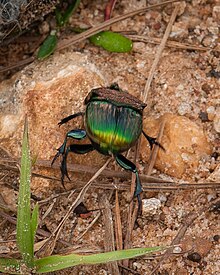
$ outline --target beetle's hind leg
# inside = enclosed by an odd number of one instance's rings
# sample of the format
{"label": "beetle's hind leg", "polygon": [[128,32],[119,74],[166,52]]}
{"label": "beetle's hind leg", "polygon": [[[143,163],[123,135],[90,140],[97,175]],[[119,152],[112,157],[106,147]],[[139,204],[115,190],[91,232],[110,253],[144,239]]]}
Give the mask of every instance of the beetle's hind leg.
{"label": "beetle's hind leg", "polygon": [[142,203],[140,195],[142,191],[142,188],[138,172],[136,167],[134,163],[133,163],[122,155],[120,154],[119,154],[115,156],[115,158],[117,162],[120,166],[126,170],[128,170],[134,173],[135,173],[136,179],[136,186],[134,196],[137,197],[138,201],[138,213],[141,213],[142,211]]}
{"label": "beetle's hind leg", "polygon": [[145,138],[146,138],[150,145],[151,151],[153,147],[153,145],[157,145],[158,146],[165,151],[164,147],[158,142],[157,143],[156,138],[151,137],[148,135],[142,130],[142,132]]}

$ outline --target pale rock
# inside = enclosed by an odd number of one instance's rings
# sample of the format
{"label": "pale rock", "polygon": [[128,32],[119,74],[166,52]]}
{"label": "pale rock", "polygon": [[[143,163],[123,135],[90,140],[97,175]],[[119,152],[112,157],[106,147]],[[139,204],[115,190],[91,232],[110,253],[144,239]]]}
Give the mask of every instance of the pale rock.
{"label": "pale rock", "polygon": [[209,106],[206,110],[208,115],[208,119],[211,121],[213,121],[213,120],[215,117],[216,111],[214,106]]}
{"label": "pale rock", "polygon": [[[167,113],[157,119],[150,117],[145,118],[143,127],[146,133],[152,137],[156,137],[158,133],[160,124],[165,120],[165,126],[161,143],[165,150],[159,149],[155,165],[156,168],[165,173],[171,176],[179,178],[183,176],[187,179],[192,177],[199,165],[199,161],[204,155],[211,154],[211,147],[201,127],[187,118],[183,116],[174,115],[169,113]],[[141,158],[146,162],[149,160],[150,150],[149,144],[145,138],[141,138]]]}
{"label": "pale rock", "polygon": [[188,36],[188,24],[185,22],[177,22],[173,25],[170,35],[171,38],[184,38]]}
{"label": "pale rock", "polygon": [[142,212],[143,216],[151,216],[157,214],[159,209],[161,208],[161,201],[159,199],[155,198],[152,198],[148,199],[143,199],[142,202]]}
{"label": "pale rock", "polygon": [[[11,80],[3,81],[0,85],[0,136],[1,146],[7,149],[10,153],[16,157],[21,157],[21,144],[25,115],[27,115],[29,126],[29,137],[32,156],[37,156],[37,159],[42,159],[51,161],[56,152],[56,150],[63,142],[66,132],[72,129],[82,127],[82,119],[75,119],[58,128],[58,122],[65,117],[76,112],[83,111],[84,107],[83,103],[86,96],[92,88],[99,87],[105,85],[103,77],[96,68],[94,64],[89,63],[86,56],[80,53],[67,52],[63,54],[59,53],[54,55],[43,62],[36,61],[17,74]],[[78,155],[74,155],[74,162],[79,162],[88,164],[97,165],[103,164],[103,158],[91,152],[92,156],[84,157]],[[39,182],[40,181],[42,186],[48,187],[48,180],[38,178],[32,181],[32,189],[41,189]]]}
{"label": "pale rock", "polygon": [[216,5],[218,6],[214,6],[212,11],[212,15],[215,20],[219,25],[220,23],[220,5]]}

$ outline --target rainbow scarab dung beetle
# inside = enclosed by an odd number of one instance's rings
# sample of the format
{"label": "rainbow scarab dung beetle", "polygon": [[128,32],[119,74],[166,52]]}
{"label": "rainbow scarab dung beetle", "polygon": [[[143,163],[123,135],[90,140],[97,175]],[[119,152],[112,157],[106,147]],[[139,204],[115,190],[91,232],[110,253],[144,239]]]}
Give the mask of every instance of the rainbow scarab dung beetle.
{"label": "rainbow scarab dung beetle", "polygon": [[[134,164],[121,154],[131,148],[137,141],[142,132],[152,148],[153,144],[161,146],[155,139],[147,135],[142,129],[143,115],[143,111],[146,106],[146,104],[128,93],[120,89],[118,85],[114,83],[109,87],[104,87],[92,89],[85,99],[86,108],[85,113],[81,112],[71,115],[61,120],[58,125],[61,125],[79,116],[84,116],[84,125],[85,129],[74,129],[68,132],[64,141],[54,158],[52,164],[60,155],[62,156],[61,167],[61,176],[62,184],[65,176],[69,177],[67,171],[67,157],[70,152],[78,154],[84,154],[94,150],[98,150],[101,154],[113,156],[118,164],[123,168],[136,174],[136,184],[135,195],[138,199],[140,211],[141,202],[140,195],[142,189],[138,172]],[[72,144],[67,147],[67,139],[72,138],[76,140],[83,140],[87,135],[91,142],[90,144]]]}

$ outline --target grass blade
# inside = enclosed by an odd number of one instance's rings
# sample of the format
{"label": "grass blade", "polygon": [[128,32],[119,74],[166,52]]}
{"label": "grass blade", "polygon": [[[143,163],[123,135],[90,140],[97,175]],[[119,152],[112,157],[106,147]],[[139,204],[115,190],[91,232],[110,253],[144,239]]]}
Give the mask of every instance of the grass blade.
{"label": "grass blade", "polygon": [[33,242],[31,226],[30,199],[30,193],[31,171],[31,163],[29,146],[28,137],[28,124],[26,118],[25,122],[22,146],[21,166],[20,181],[18,201],[17,224],[17,244],[19,249],[22,256],[23,261],[27,267],[33,267],[33,254],[34,256],[33,247]]}
{"label": "grass blade", "polygon": [[42,60],[49,56],[54,52],[57,45],[57,41],[58,41],[57,37],[56,32],[57,31],[53,30],[44,41],[42,45],[41,45],[37,54],[37,58],[40,60]]}
{"label": "grass blade", "polygon": [[0,258],[0,271],[4,273],[4,274],[8,273],[6,274],[21,274],[20,269],[20,261],[16,259]]}
{"label": "grass blade", "polygon": [[109,252],[90,255],[84,255],[72,254],[63,256],[59,255],[56,255],[43,258],[35,261],[37,273],[51,272],[78,265],[95,264],[107,263],[108,262],[121,260],[141,256],[145,254],[150,253],[164,249],[165,248],[158,247],[155,247],[151,248],[136,248],[132,249],[115,251]]}
{"label": "grass blade", "polygon": [[69,6],[63,15],[63,26],[66,22],[67,24],[67,22],[71,16],[78,7],[80,3],[80,0],[76,0],[75,2],[69,5]]}
{"label": "grass blade", "polygon": [[31,220],[31,228],[32,242],[33,247],[34,245],[34,240],[36,232],[38,225],[39,210],[39,206],[40,205],[36,204],[33,210]]}

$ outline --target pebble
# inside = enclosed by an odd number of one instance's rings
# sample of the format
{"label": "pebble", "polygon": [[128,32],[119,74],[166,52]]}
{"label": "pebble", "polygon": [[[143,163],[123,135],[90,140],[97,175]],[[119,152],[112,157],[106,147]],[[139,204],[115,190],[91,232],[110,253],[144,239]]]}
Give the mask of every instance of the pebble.
{"label": "pebble", "polygon": [[188,26],[187,22],[179,22],[175,23],[172,27],[172,29],[170,35],[171,38],[186,38],[188,35]]}
{"label": "pebble", "polygon": [[143,216],[152,216],[158,213],[158,211],[161,207],[161,201],[159,199],[155,198],[152,198],[148,199],[143,199],[142,202],[142,212]]}
{"label": "pebble", "polygon": [[213,19],[215,19],[215,20],[219,25],[220,23],[220,5],[216,5],[218,6],[214,6],[212,12]]}
{"label": "pebble", "polygon": [[209,121],[213,121],[213,120],[215,117],[216,111],[214,106],[210,106],[205,110],[207,111],[208,119]]}

